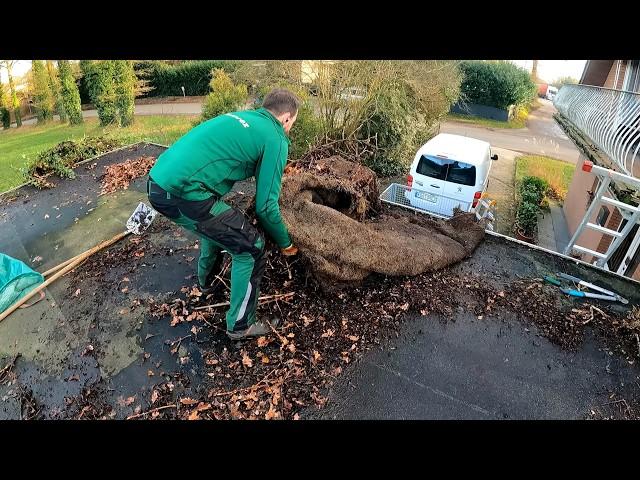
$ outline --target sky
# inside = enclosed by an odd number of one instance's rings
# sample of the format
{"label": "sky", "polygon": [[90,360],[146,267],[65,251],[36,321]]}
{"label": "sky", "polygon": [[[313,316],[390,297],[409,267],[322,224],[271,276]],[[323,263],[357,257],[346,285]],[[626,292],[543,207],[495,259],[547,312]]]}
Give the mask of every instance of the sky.
{"label": "sky", "polygon": [[[579,81],[586,62],[586,60],[538,60],[538,78],[547,82],[552,82],[560,77],[570,76]],[[532,70],[533,60],[512,60],[512,62],[530,71]]]}
{"label": "sky", "polygon": [[[14,66],[12,70],[12,75],[15,77],[19,77],[25,74],[31,67],[31,60],[19,60]],[[3,66],[0,70],[0,79],[2,83],[8,83],[8,79],[6,70]]]}
{"label": "sky", "polygon": [[[538,65],[538,76],[544,81],[551,82],[560,77],[565,76],[570,76],[578,80],[580,79],[586,60],[539,60]],[[31,67],[31,60],[20,60],[14,67],[13,75],[17,77],[24,75]],[[530,71],[532,67],[532,60],[511,60],[516,64]],[[8,82],[5,69],[1,67],[0,72],[1,79],[3,83]]]}

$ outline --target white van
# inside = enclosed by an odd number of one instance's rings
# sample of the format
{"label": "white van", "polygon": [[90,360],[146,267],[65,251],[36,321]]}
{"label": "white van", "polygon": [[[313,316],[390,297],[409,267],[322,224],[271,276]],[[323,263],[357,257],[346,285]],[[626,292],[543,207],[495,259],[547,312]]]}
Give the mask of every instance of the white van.
{"label": "white van", "polygon": [[558,92],[558,89],[556,88],[557,87],[549,86],[547,90],[546,97],[549,100],[553,101]]}
{"label": "white van", "polygon": [[453,209],[457,207],[464,211],[473,211],[487,187],[492,160],[497,160],[497,155],[491,155],[490,143],[469,137],[450,134],[439,134],[419,149],[411,166],[407,181],[408,190],[404,194],[412,207],[447,217],[453,216]]}

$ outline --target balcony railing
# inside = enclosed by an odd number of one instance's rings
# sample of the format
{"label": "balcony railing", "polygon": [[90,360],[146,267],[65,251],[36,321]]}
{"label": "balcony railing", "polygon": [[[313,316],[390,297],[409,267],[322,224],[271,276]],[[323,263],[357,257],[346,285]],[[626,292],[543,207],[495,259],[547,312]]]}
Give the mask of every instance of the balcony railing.
{"label": "balcony railing", "polygon": [[559,112],[569,120],[587,136],[591,139],[598,148],[608,156],[621,172],[631,176],[640,177],[640,94],[631,92],[584,85],[564,85],[553,101]]}

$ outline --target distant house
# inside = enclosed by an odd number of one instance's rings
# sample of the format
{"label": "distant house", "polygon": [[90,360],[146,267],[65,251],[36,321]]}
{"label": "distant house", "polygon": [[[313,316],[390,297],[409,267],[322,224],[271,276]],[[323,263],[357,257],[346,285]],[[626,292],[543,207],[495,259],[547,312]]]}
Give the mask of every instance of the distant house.
{"label": "distant house", "polygon": [[315,83],[324,68],[328,68],[336,63],[334,61],[322,60],[303,60],[301,63],[301,82],[304,84],[309,84],[311,85]]}
{"label": "distant house", "polygon": [[[614,201],[595,204],[591,209],[589,219],[585,218],[600,183],[594,175],[582,170],[583,160],[591,160],[596,164],[634,178],[640,182],[640,60],[590,60],[586,64],[578,85],[563,85],[554,102],[559,112],[559,121],[578,134],[572,136],[575,142],[588,153],[583,153],[579,161],[563,207],[571,236],[587,222],[591,225],[582,231],[575,243],[595,253],[591,255],[582,250],[582,259],[602,266],[625,276],[640,279],[640,229],[638,225],[638,216],[624,208],[623,204],[637,205],[640,200],[640,187],[633,187],[614,181],[604,195]],[[620,235],[630,221],[636,223],[623,239]],[[606,231],[618,233],[618,237],[610,235]]]}

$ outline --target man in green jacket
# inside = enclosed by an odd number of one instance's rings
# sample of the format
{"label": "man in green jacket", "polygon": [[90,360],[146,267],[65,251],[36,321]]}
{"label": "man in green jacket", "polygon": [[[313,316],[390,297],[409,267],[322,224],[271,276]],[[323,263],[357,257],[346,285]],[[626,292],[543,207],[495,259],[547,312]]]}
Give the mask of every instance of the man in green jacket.
{"label": "man in green jacket", "polygon": [[226,316],[227,333],[233,340],[263,335],[271,331],[267,322],[256,320],[256,309],[260,286],[266,263],[265,240],[241,212],[222,201],[221,197],[231,190],[235,182],[256,176],[256,215],[262,227],[286,255],[295,255],[297,251],[282,220],[278,203],[281,187],[281,179],[287,160],[289,142],[287,135],[296,120],[299,102],[291,92],[283,89],[274,89],[265,98],[261,109],[228,113],[204,122],[191,130],[160,155],[149,174],[148,196],[153,208],[176,223],[198,234],[200,238],[200,256],[198,266],[198,282],[203,291],[210,291],[211,283],[219,273],[222,261],[221,250],[226,250],[232,256],[230,307]]}

